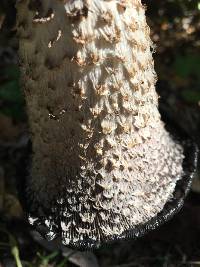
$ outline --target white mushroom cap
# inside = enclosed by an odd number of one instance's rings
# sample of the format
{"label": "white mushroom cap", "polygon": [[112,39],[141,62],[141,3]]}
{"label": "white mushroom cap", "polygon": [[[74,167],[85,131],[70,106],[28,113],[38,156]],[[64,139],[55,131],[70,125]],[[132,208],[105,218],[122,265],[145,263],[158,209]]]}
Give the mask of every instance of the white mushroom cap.
{"label": "white mushroom cap", "polygon": [[177,182],[182,175],[183,148],[176,144],[165,129],[158,110],[158,97],[155,89],[156,77],[151,49],[150,31],[146,21],[144,8],[139,0],[55,0],[43,1],[39,9],[31,0],[18,2],[18,31],[20,38],[20,48],[19,53],[22,63],[22,75],[29,119],[33,150],[31,173],[28,183],[29,198],[32,206],[30,220],[34,225],[42,221],[49,230],[49,238],[54,237],[57,231],[61,231],[63,244],[78,244],[83,241],[97,243],[120,235],[139,224],[144,224],[159,213],[170,199]]}

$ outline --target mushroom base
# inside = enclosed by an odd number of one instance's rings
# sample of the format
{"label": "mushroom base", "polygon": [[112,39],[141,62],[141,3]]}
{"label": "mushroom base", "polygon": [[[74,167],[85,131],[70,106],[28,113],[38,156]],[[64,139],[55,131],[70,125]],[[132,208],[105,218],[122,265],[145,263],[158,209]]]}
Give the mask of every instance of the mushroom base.
{"label": "mushroom base", "polygon": [[[76,209],[72,216],[67,217],[67,210],[71,208],[67,202],[61,197],[54,202],[51,203],[51,209],[42,205],[42,203],[34,203],[29,211],[29,221],[43,236],[49,240],[59,237],[61,238],[63,243],[66,245],[80,249],[94,249],[99,247],[103,244],[112,242],[118,240],[133,238],[137,238],[143,235],[147,232],[156,228],[163,223],[171,218],[174,214],[178,212],[184,203],[184,199],[189,191],[197,160],[197,147],[185,134],[180,131],[178,133],[170,129],[170,131],[173,135],[174,139],[182,146],[184,157],[182,165],[183,170],[181,180],[179,176],[173,185],[175,189],[168,199],[163,209],[153,216],[142,223],[135,224],[131,224],[128,215],[127,217],[121,212],[118,216],[110,210],[111,211],[103,214],[108,217],[102,218],[103,212],[100,217],[101,209],[94,210],[83,218],[77,215]],[[85,210],[82,210],[82,214],[84,215]],[[95,211],[96,217],[94,218],[93,216]],[[75,208],[74,209],[78,208],[78,204]],[[73,193],[71,196],[73,200]],[[28,193],[30,202],[30,196]]]}

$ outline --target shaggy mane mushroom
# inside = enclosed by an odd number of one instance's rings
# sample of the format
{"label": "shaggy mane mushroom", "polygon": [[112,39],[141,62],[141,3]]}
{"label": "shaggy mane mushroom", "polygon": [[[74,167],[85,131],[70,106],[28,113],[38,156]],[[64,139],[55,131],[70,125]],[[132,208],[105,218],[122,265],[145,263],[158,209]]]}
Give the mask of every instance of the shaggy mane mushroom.
{"label": "shaggy mane mushroom", "polygon": [[156,77],[152,55],[153,44],[150,38],[150,30],[146,22],[145,9],[139,0],[22,0],[17,3],[18,17],[19,55],[21,66],[21,73],[28,114],[32,145],[32,153],[30,174],[27,180],[27,197],[30,208],[29,213],[29,222],[37,226],[43,225],[47,228],[46,235],[50,240],[60,235],[64,245],[95,247],[106,241],[125,238],[128,231],[149,221],[162,211],[165,205],[172,197],[176,185],[183,175],[184,148],[174,141],[165,128],[158,110],[158,96],[155,90]]}

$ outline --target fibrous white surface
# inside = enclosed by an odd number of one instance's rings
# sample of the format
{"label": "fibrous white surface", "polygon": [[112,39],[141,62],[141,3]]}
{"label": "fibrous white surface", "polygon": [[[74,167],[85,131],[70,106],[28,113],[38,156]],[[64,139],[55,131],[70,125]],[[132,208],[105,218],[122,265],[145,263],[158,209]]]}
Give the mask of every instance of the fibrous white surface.
{"label": "fibrous white surface", "polygon": [[160,212],[173,193],[177,180],[181,178],[183,154],[181,146],[175,143],[165,129],[158,111],[158,97],[155,89],[156,77],[151,49],[150,31],[146,21],[144,8],[139,0],[57,0],[39,1],[27,0],[18,2],[18,31],[20,38],[20,53],[22,75],[29,119],[33,150],[31,173],[28,183],[29,198],[32,205],[30,220],[34,225],[42,221],[49,229],[49,238],[53,237],[61,228],[63,244],[77,244],[86,239],[94,243],[103,240],[109,240],[112,236],[123,235],[123,232],[149,220]]}

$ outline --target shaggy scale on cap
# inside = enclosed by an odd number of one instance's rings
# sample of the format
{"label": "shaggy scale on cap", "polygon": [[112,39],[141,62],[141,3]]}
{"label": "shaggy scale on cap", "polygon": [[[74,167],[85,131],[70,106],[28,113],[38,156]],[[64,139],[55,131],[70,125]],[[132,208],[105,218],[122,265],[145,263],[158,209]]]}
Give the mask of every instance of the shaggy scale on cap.
{"label": "shaggy scale on cap", "polygon": [[40,1],[22,0],[17,4],[18,16],[19,54],[32,142],[32,158],[30,176],[27,182],[27,197],[31,207],[29,219],[33,225],[45,224],[47,228],[47,238],[52,239],[59,233],[62,239],[63,244],[77,246],[85,242],[89,246],[98,245],[122,234],[138,225],[146,223],[160,212],[172,196],[177,182],[182,177],[183,148],[176,144],[165,129],[158,110],[158,97],[155,89],[156,77],[152,55],[153,46],[150,37],[150,30],[146,22],[145,11],[140,0],[54,0]]}

